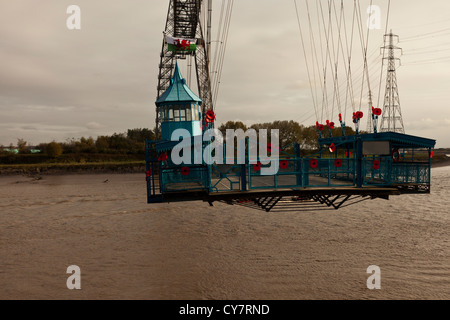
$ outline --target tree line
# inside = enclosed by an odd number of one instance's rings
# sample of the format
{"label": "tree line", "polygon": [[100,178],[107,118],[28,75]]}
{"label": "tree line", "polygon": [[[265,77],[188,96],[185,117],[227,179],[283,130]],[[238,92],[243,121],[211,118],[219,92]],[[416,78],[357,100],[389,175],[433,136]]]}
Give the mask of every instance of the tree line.
{"label": "tree line", "polygon": [[[2,157],[9,156],[9,158],[14,156],[11,151],[14,150],[17,155],[44,156],[51,158],[57,158],[66,155],[135,155],[135,158],[144,159],[145,155],[145,139],[158,140],[160,136],[156,136],[155,129],[142,128],[130,129],[123,133],[115,133],[109,136],[87,137],[83,137],[79,139],[70,139],[63,142],[58,142],[54,141],[40,144],[31,148],[24,139],[18,139],[16,147],[12,144],[8,147],[4,146],[0,146],[0,154]],[[299,142],[301,150],[310,151],[318,149],[318,135],[316,126],[311,126],[307,127],[292,120],[288,121],[277,121],[265,123],[255,124],[248,126],[239,121],[228,121],[217,128],[225,135],[227,129],[241,129],[245,132],[249,129],[254,129],[258,132],[261,129],[267,129],[270,135],[270,130],[275,129],[279,129],[280,146],[287,146]],[[336,128],[332,130],[332,136],[341,136],[342,132],[341,128]],[[345,131],[346,135],[351,135],[355,133],[352,128],[346,126]],[[33,149],[36,154],[32,154]]]}

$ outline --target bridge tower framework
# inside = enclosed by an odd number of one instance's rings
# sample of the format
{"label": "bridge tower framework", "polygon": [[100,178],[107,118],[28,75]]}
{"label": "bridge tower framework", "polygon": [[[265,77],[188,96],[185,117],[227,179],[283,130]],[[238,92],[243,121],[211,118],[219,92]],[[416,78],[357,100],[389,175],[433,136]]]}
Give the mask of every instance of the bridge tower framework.
{"label": "bridge tower framework", "polygon": [[[210,40],[211,2],[210,0],[206,1],[207,6],[208,22],[206,39],[205,41],[204,32],[200,17],[203,4],[203,0],[170,0],[160,57],[157,92],[157,96],[156,100],[158,100],[171,84],[171,80],[177,59],[185,59],[191,54],[195,60],[195,67],[197,80],[198,94],[203,101],[202,108],[203,118],[209,109],[213,110],[211,83],[209,69],[209,50]],[[196,39],[197,49],[193,52],[169,51],[166,41],[166,36],[171,36],[175,38],[192,39]],[[161,132],[160,127],[159,111],[157,106],[156,111],[156,127],[157,133]]]}

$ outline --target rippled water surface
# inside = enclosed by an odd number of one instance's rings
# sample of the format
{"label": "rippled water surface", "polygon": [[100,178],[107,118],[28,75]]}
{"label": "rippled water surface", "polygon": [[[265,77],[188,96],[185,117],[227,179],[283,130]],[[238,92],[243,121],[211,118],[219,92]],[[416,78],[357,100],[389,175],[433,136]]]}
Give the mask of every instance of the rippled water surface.
{"label": "rippled water surface", "polygon": [[[201,202],[146,205],[145,177],[137,174],[43,176],[39,179],[17,176],[0,177],[0,299],[330,299],[450,299],[450,167],[432,169],[432,193],[428,195],[408,195],[393,197],[389,200],[375,200],[334,211],[267,213],[242,207],[217,204],[213,207]],[[371,264],[381,267],[381,290],[369,290],[366,285],[367,269]],[[68,290],[66,268],[77,264],[81,269],[81,290]]]}

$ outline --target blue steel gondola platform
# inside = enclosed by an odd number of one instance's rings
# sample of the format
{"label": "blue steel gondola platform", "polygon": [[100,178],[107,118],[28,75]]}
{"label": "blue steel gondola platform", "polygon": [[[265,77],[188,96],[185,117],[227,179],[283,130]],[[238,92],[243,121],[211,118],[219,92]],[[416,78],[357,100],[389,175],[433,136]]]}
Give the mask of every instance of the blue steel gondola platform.
{"label": "blue steel gondola platform", "polygon": [[[177,166],[172,163],[167,153],[179,142],[169,141],[147,141],[147,174],[148,202],[206,201],[210,204],[217,201],[253,207],[269,211],[275,208],[282,209],[315,209],[317,204],[336,209],[365,200],[378,198],[389,199],[389,196],[410,193],[430,193],[431,154],[436,141],[408,135],[388,132],[387,133],[369,134],[319,139],[322,151],[307,158],[289,154],[281,149],[279,160],[279,172],[272,176],[263,176],[260,171],[261,167],[249,163],[248,156],[244,165],[195,165]],[[332,145],[334,150],[329,150]]]}
{"label": "blue steel gondola platform", "polygon": [[[209,143],[203,141],[203,133],[213,126],[213,115],[201,112],[202,100],[189,89],[176,64],[170,86],[156,102],[161,123],[161,141],[146,141],[147,198],[149,203],[204,200],[210,204],[217,201],[248,206],[270,211],[276,208],[293,209],[306,208],[311,211],[317,204],[336,209],[364,200],[378,198],[387,199],[391,196],[406,193],[430,193],[431,156],[436,141],[408,135],[390,132],[323,138],[319,139],[320,150],[317,154],[301,157],[299,143],[281,148],[276,162],[279,166],[278,173],[269,176],[261,174],[263,166],[246,149],[245,164],[206,164],[201,157],[198,165],[175,165],[171,156],[172,149],[179,143],[177,136],[174,141],[172,135],[176,130],[181,129],[188,133],[191,138],[189,146],[192,154],[199,151],[202,156]],[[237,163],[236,159],[227,163]]]}

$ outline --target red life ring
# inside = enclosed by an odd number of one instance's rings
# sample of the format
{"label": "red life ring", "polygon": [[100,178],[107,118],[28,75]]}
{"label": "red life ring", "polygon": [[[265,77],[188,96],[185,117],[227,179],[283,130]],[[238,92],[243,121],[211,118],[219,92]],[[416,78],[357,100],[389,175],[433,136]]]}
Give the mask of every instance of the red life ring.
{"label": "red life ring", "polygon": [[314,169],[318,168],[318,160],[316,159],[311,159],[310,162],[310,166],[313,170]]}
{"label": "red life ring", "polygon": [[188,176],[189,174],[189,167],[182,167],[181,170],[181,174],[184,176]]}
{"label": "red life ring", "polygon": [[332,143],[329,148],[330,153],[334,153],[336,151],[336,147],[334,143]]}
{"label": "red life ring", "polygon": [[380,168],[380,161],[378,160],[374,160],[373,163],[373,169],[375,170],[379,170]]}
{"label": "red life ring", "polygon": [[205,120],[207,123],[211,123],[215,121],[216,119],[216,115],[213,110],[209,109],[206,114],[206,118]]}
{"label": "red life ring", "polygon": [[399,162],[400,160],[400,154],[398,149],[396,148],[397,149],[393,149],[392,156],[393,161],[395,162]]}

